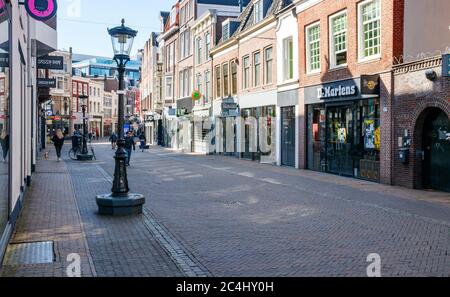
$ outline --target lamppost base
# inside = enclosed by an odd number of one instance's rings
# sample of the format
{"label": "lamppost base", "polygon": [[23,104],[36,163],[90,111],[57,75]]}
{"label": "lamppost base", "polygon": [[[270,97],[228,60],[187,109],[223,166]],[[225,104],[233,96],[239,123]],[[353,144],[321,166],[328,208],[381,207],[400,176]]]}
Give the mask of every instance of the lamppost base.
{"label": "lamppost base", "polygon": [[77,160],[80,161],[92,161],[94,156],[89,154],[78,154],[77,156]]}
{"label": "lamppost base", "polygon": [[143,210],[143,206],[145,203],[145,197],[140,194],[128,194],[125,196],[113,196],[113,194],[104,194],[96,197],[96,201],[98,206],[99,212],[100,215],[113,216],[125,216],[142,214]]}

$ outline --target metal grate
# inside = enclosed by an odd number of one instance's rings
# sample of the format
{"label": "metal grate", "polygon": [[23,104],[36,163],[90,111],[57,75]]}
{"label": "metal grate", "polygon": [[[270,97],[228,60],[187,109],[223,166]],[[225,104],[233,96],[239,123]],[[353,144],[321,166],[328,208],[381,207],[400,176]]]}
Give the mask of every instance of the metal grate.
{"label": "metal grate", "polygon": [[42,264],[46,264],[55,262],[54,248],[54,244],[51,240],[46,242],[36,242],[13,244],[9,244],[4,258],[3,265],[6,266],[17,266],[21,265]]}

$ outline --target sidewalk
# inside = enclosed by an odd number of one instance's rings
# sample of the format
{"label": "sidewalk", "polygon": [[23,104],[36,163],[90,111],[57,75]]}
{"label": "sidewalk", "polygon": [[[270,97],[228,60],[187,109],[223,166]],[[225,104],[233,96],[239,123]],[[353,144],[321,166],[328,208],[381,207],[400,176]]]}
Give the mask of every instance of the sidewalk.
{"label": "sidewalk", "polygon": [[[69,254],[79,254],[81,262],[81,273],[82,277],[105,276],[181,276],[179,269],[151,235],[140,216],[123,218],[102,217],[97,214],[97,206],[95,200],[97,194],[110,192],[111,185],[95,168],[95,163],[80,163],[72,161],[56,162],[55,152],[50,151],[50,160],[39,160],[32,184],[27,194],[24,209],[16,227],[2,266],[0,270],[0,276],[67,277],[66,270],[73,260],[66,261]],[[16,245],[22,243],[47,242],[53,242],[54,262],[45,264],[23,264],[11,263],[11,252]],[[38,255],[28,251],[28,260],[35,259]],[[63,157],[66,158],[68,146],[63,152]]]}

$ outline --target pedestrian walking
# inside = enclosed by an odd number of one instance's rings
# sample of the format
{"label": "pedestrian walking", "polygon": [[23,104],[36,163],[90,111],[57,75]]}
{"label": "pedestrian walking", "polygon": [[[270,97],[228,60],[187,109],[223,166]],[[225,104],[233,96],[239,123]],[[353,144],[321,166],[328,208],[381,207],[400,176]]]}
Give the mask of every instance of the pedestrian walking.
{"label": "pedestrian walking", "polygon": [[139,137],[140,143],[140,148],[143,153],[146,145],[146,138],[144,134],[145,133],[141,133]]}
{"label": "pedestrian walking", "polygon": [[0,137],[0,145],[1,143],[3,162],[5,163],[7,162],[7,158],[9,150],[9,136],[6,130],[4,129],[1,134]]}
{"label": "pedestrian walking", "polygon": [[130,162],[132,151],[136,149],[135,147],[135,143],[133,134],[130,130],[125,138],[125,149],[127,153],[126,164],[128,166],[130,166]]}
{"label": "pedestrian walking", "polygon": [[57,156],[57,161],[59,162],[61,159],[61,153],[64,142],[64,136],[61,130],[62,129],[57,129],[55,134],[52,139],[52,141],[55,147]]}
{"label": "pedestrian walking", "polygon": [[93,135],[92,131],[88,133],[88,136],[89,142],[92,142]]}
{"label": "pedestrian walking", "polygon": [[116,133],[114,132],[113,132],[109,139],[109,140],[111,143],[112,150],[116,149],[116,145],[118,138]]}

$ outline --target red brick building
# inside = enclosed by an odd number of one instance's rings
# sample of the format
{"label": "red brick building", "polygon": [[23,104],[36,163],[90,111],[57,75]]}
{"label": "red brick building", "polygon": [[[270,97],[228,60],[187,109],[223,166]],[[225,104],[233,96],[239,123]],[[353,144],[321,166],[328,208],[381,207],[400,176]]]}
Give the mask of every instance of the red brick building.
{"label": "red brick building", "polygon": [[449,55],[432,57],[395,66],[393,71],[394,75],[395,89],[393,108],[394,112],[394,140],[398,153],[394,149],[393,184],[418,189],[430,189],[450,192],[450,100]]}
{"label": "red brick building", "polygon": [[[437,77],[431,86],[424,74],[428,69],[424,66],[395,66],[400,63],[408,62],[418,56],[430,55],[430,51],[441,53],[446,51],[450,45],[448,34],[448,24],[444,22],[445,16],[439,11],[448,11],[450,3],[440,0],[424,5],[421,1],[399,0],[338,0],[334,1],[310,0],[296,2],[299,34],[299,76],[300,86],[299,103],[300,107],[299,132],[299,166],[303,168],[370,180],[377,182],[420,188],[431,183],[422,176],[423,164],[417,160],[419,153],[421,159],[424,143],[421,134],[429,112],[422,112],[431,106],[438,107],[448,116],[448,78]],[[426,100],[417,100],[415,87],[403,83],[404,78],[414,80],[414,76],[429,87]],[[401,144],[403,148],[409,148],[409,163],[400,163],[399,142],[412,137],[411,147]],[[422,73],[405,78],[401,73],[407,67],[421,69]],[[430,38],[426,28],[430,21],[436,24],[435,32],[443,34]],[[436,62],[424,63],[438,74],[442,72]],[[442,120],[440,111],[434,110],[433,116]],[[450,170],[447,166],[440,166],[440,170]],[[445,190],[446,186],[433,187]],[[450,183],[443,180],[438,183]]]}

